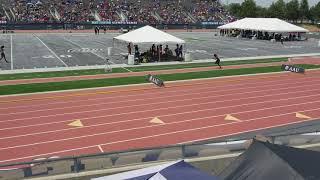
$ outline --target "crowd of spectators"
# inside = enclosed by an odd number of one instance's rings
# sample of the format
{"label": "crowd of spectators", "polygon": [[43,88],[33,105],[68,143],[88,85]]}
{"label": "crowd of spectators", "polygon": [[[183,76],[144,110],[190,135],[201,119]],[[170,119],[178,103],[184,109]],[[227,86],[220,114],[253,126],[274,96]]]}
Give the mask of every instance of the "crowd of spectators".
{"label": "crowd of spectators", "polygon": [[16,21],[25,22],[83,22],[94,21],[99,19],[103,21],[128,21],[140,23],[151,24],[161,23],[164,24],[181,24],[192,23],[192,19],[198,21],[204,21],[229,20],[232,18],[223,8],[218,0],[191,0],[192,5],[192,9],[187,9],[185,5],[185,1],[177,0],[49,0],[7,0],[14,15],[13,19]]}
{"label": "crowd of spectators", "polygon": [[222,7],[218,0],[194,0],[193,3],[192,15],[195,17],[196,17],[201,21],[211,21],[232,20],[232,18],[230,14]]}
{"label": "crowd of spectators", "polygon": [[0,12],[0,21],[6,21],[7,19],[4,13],[2,12]]}
{"label": "crowd of spectators", "polygon": [[190,19],[188,19],[188,18],[184,12],[185,12],[183,5],[181,1],[171,1],[167,0],[161,2],[159,10],[157,12],[163,19],[166,24],[181,24],[191,23]]}
{"label": "crowd of spectators", "polygon": [[94,20],[94,17],[91,12],[91,9],[95,8],[93,0],[81,1],[83,0],[49,0],[52,2],[50,8],[53,13],[56,9],[60,17],[58,20],[64,22],[86,22]]}
{"label": "crowd of spectators", "polygon": [[[6,12],[11,14],[11,18],[17,21],[26,22],[46,22],[50,21],[52,17],[49,12],[48,13],[46,6],[49,5],[36,0],[11,0],[10,2],[12,9],[12,11],[11,11]],[[12,12],[13,12],[13,16],[12,13]]]}

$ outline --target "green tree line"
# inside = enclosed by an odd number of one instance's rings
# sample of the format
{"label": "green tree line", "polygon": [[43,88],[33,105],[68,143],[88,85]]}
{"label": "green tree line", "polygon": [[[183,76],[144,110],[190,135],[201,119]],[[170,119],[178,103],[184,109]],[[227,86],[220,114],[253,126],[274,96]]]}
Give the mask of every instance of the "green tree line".
{"label": "green tree line", "polygon": [[320,22],[320,1],[315,6],[309,7],[308,0],[302,0],[300,1],[296,0],[292,0],[286,3],[284,0],[278,0],[274,2],[267,8],[257,6],[254,0],[246,0],[240,4],[236,3],[232,3],[226,7],[232,15],[239,18],[250,17],[278,18],[294,22],[304,22],[308,21],[315,22]]}

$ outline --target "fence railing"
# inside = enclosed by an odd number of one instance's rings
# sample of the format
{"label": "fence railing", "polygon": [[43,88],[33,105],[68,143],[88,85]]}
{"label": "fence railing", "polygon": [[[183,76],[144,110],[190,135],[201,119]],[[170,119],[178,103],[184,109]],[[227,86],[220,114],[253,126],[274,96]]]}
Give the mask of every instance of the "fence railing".
{"label": "fence railing", "polygon": [[[244,151],[249,144],[247,143],[247,139],[234,139],[229,141],[208,141],[197,143],[171,146],[148,149],[143,149],[97,154],[78,156],[60,158],[54,157],[45,157],[35,161],[7,164],[0,164],[0,179],[19,179],[23,178],[56,175],[70,173],[76,173],[93,170],[107,169],[124,166],[141,164],[149,162],[165,161],[181,159],[188,159],[221,155]],[[282,135],[276,136],[272,136],[266,137],[274,143],[286,145],[290,146],[307,145],[320,143],[320,133],[312,131],[311,133]]]}

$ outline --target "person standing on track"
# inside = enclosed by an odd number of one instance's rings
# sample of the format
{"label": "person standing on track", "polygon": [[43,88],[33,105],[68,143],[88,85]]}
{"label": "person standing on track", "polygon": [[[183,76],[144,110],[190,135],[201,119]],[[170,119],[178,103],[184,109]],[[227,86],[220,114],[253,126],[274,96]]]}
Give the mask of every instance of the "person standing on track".
{"label": "person standing on track", "polygon": [[216,63],[220,68],[221,70],[222,68],[220,64],[220,59],[217,54],[214,54],[214,59],[216,59],[215,65]]}
{"label": "person standing on track", "polygon": [[9,63],[6,58],[4,50],[4,46],[1,46],[0,51],[1,55],[0,62],[4,57],[4,60],[8,63]]}

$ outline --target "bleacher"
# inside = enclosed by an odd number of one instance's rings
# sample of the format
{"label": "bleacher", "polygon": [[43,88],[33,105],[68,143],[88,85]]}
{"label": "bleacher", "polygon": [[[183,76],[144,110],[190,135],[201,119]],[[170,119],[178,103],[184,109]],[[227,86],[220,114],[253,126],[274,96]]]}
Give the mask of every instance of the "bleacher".
{"label": "bleacher", "polygon": [[115,1],[105,0],[49,0],[51,1],[45,0],[40,1],[36,0],[28,0],[24,1],[16,0],[4,0],[10,4],[7,8],[8,13],[4,15],[12,21],[17,22],[41,23],[46,22],[77,22],[102,21],[133,21],[142,24],[183,24],[207,21],[228,21],[233,18],[229,14],[223,7],[218,0],[192,0],[186,1],[164,0],[143,0],[139,1],[131,0],[119,0]]}

